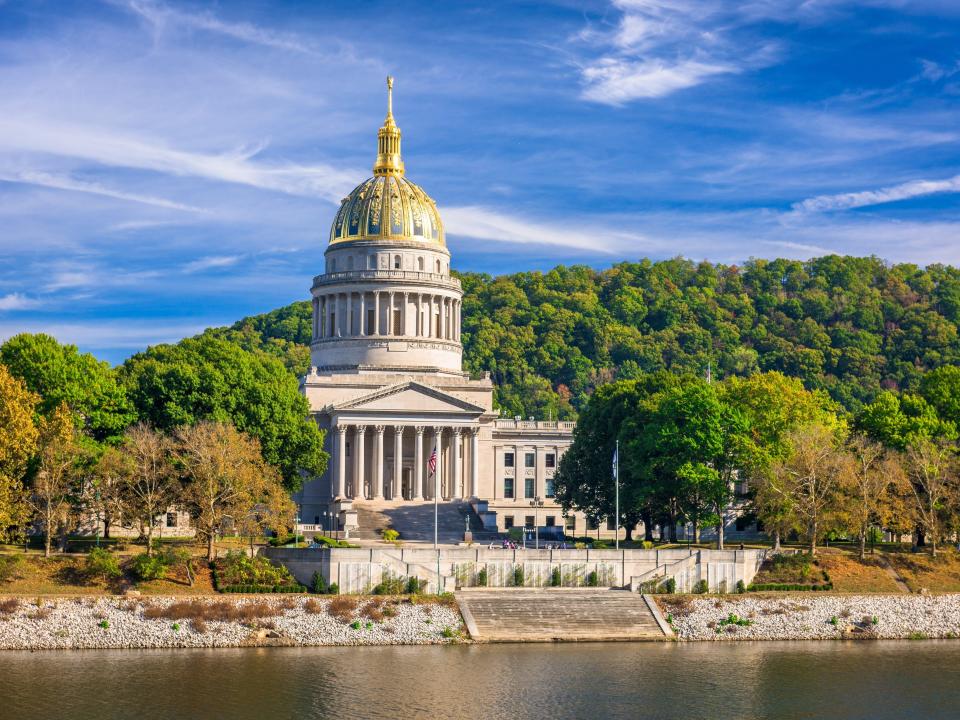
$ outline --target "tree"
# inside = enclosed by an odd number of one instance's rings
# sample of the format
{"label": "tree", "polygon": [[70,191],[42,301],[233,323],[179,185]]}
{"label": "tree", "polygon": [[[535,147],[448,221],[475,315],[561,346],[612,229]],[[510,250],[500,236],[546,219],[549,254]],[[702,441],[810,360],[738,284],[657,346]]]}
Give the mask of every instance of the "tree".
{"label": "tree", "polygon": [[309,403],[300,392],[297,379],[276,359],[260,351],[249,352],[225,339],[206,334],[171,345],[156,346],[127,360],[120,371],[141,420],[162,431],[171,432],[179,427],[205,420],[230,424],[259,440],[265,458],[280,470],[289,491],[301,488],[304,473],[320,475],[325,471],[328,455],[322,448],[323,434],[309,415]]}
{"label": "tree", "polygon": [[147,555],[153,554],[153,534],[158,518],[181,499],[181,488],[172,463],[172,445],[167,437],[145,424],[140,423],[125,432],[122,449],[125,459],[118,466],[122,494],[129,515],[138,525],[142,536],[147,537]]}
{"label": "tree", "polygon": [[937,553],[937,544],[941,529],[940,516],[955,504],[957,497],[956,456],[954,448],[947,443],[924,439],[920,439],[909,446],[905,454],[905,465],[913,501],[912,505],[921,526],[931,540],[931,554],[935,557]]}
{"label": "tree", "polygon": [[40,428],[38,465],[29,494],[30,502],[35,512],[44,535],[44,549],[46,558],[51,555],[51,537],[55,529],[65,527],[68,519],[71,502],[77,493],[75,484],[79,478],[79,464],[81,453],[74,420],[66,403],[62,403],[47,417],[42,420]]}
{"label": "tree", "polygon": [[859,542],[859,556],[862,561],[865,557],[866,539],[870,528],[876,525],[883,526],[891,516],[895,506],[896,495],[893,489],[903,487],[903,469],[895,455],[890,455],[881,444],[873,441],[861,434],[855,434],[847,442],[847,463],[840,478],[845,492],[850,500],[848,504],[851,527],[857,535]]}
{"label": "tree", "polygon": [[818,538],[831,514],[839,509],[838,492],[844,461],[837,430],[823,425],[810,425],[791,432],[787,438],[790,448],[786,457],[774,463],[772,473],[777,491],[783,493],[792,512],[796,526],[806,532],[811,555],[816,554]]}
{"label": "tree", "polygon": [[30,461],[36,454],[39,432],[34,422],[34,413],[40,398],[28,389],[22,381],[12,376],[4,365],[0,364],[0,540],[9,541],[20,536],[28,520],[30,511],[24,488],[24,479],[28,471]]}
{"label": "tree", "polygon": [[215,559],[214,544],[215,538],[228,520],[235,525],[252,514],[256,506],[281,484],[276,469],[264,461],[258,441],[228,424],[209,421],[203,421],[195,425],[182,427],[176,432],[177,454],[186,481],[185,494],[200,536],[207,541],[207,556],[209,560]]}
{"label": "tree", "polygon": [[118,442],[124,429],[135,420],[135,415],[123,387],[119,385],[114,372],[107,363],[99,361],[88,353],[80,353],[75,345],[60,345],[53,337],[43,334],[19,334],[6,341],[0,348],[0,362],[8,366],[11,373],[23,380],[28,388],[40,396],[39,412],[48,416],[64,403],[69,407],[78,426],[96,442]]}
{"label": "tree", "polygon": [[129,479],[134,476],[133,459],[125,449],[108,446],[95,461],[90,472],[91,486],[86,493],[88,505],[94,512],[98,525],[102,523],[105,538],[109,538],[112,526],[120,519],[130,514],[130,496],[128,490]]}

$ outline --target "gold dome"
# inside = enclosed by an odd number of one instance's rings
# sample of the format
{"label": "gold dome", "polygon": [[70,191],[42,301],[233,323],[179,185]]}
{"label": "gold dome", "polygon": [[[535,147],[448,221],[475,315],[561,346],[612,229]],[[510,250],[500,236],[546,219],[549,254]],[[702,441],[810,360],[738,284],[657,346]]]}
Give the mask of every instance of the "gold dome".
{"label": "gold dome", "polygon": [[357,186],[342,202],[331,229],[330,243],[360,240],[402,240],[436,243],[445,246],[443,226],[434,201],[417,185],[406,179],[400,151],[401,131],[396,125],[392,113],[392,94],[393,78],[388,76],[388,108],[386,120],[378,133],[378,155],[373,169],[375,175]]}

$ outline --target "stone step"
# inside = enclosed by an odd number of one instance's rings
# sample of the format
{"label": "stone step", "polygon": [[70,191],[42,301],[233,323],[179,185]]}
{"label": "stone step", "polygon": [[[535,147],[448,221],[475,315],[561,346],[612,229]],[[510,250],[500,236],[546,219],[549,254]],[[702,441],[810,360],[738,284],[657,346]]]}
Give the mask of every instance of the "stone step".
{"label": "stone step", "polygon": [[497,642],[618,640],[665,640],[665,635],[642,595],[619,590],[544,589],[500,589],[459,591],[455,594],[469,630],[475,640]]}
{"label": "stone step", "polygon": [[[353,506],[357,513],[358,529],[352,532],[352,537],[362,539],[378,539],[383,529],[390,527],[398,531],[402,541],[432,543],[434,536],[434,504],[430,501],[415,502],[411,501],[354,501]],[[465,520],[469,518],[472,531],[482,530],[479,520],[468,503],[459,501],[440,502],[436,509],[439,542],[446,544],[462,542],[466,526]],[[479,541],[487,538],[475,537]]]}

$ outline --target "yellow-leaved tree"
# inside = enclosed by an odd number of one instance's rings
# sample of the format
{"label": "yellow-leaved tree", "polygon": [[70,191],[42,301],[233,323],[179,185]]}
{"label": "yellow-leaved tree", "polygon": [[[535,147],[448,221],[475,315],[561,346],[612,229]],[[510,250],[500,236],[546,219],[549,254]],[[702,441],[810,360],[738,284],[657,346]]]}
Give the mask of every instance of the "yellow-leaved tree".
{"label": "yellow-leaved tree", "polygon": [[28,497],[44,535],[45,556],[49,557],[51,553],[51,539],[54,531],[65,531],[70,514],[71,498],[75,493],[80,474],[79,464],[83,453],[79,440],[74,419],[66,403],[62,403],[40,422],[38,466]]}
{"label": "yellow-leaved tree", "polygon": [[39,432],[34,421],[35,411],[40,399],[38,395],[30,391],[21,380],[12,376],[5,365],[0,364],[0,541],[10,541],[21,538],[30,516],[30,508],[24,486],[24,480],[30,461],[36,455]]}

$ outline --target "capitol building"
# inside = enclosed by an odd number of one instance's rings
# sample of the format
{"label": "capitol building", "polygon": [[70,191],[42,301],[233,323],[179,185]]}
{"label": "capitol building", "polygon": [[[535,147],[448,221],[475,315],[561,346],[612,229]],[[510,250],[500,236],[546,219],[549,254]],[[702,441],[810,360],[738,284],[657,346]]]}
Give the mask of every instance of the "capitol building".
{"label": "capitol building", "polygon": [[325,432],[330,461],[324,476],[310,480],[296,496],[302,523],[321,529],[355,529],[364,508],[392,508],[438,502],[470,506],[487,530],[505,530],[515,526],[564,527],[568,532],[581,534],[588,528],[582,515],[565,516],[554,498],[553,477],[561,457],[572,441],[573,423],[502,417],[493,406],[493,386],[488,373],[476,378],[463,371],[461,334],[462,288],[451,272],[451,254],[446,245],[442,217],[432,197],[406,177],[401,151],[401,132],[392,114],[392,79],[388,79],[387,116],[378,134],[373,176],[360,183],[342,202],[332,222],[323,272],[315,277],[311,290],[313,315],[310,371],[300,383],[316,421]]}

